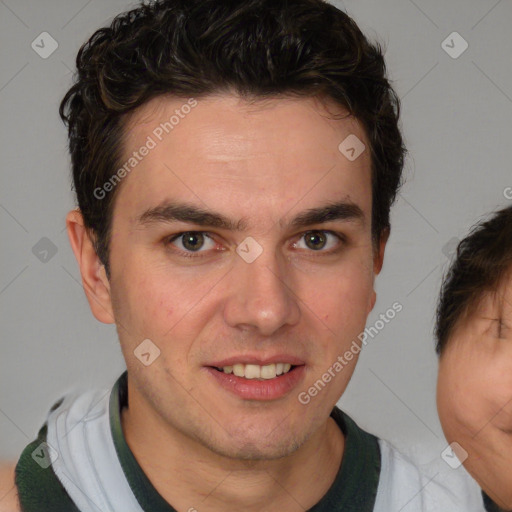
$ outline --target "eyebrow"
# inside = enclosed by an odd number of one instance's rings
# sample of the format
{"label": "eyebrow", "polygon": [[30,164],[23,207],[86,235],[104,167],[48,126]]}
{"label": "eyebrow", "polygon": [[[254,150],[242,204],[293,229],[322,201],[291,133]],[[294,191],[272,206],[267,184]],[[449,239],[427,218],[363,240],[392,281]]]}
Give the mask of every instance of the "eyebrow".
{"label": "eyebrow", "polygon": [[[233,231],[240,231],[247,230],[248,224],[247,218],[243,218],[237,221],[232,220],[219,213],[213,212],[191,204],[166,201],[160,205],[148,209],[135,219],[136,226],[143,227],[159,223],[186,222],[208,227]],[[365,222],[365,214],[357,204],[349,201],[340,201],[305,210],[286,223],[279,221],[280,227],[288,227],[296,229],[318,224],[334,221],[358,222],[363,226]]]}

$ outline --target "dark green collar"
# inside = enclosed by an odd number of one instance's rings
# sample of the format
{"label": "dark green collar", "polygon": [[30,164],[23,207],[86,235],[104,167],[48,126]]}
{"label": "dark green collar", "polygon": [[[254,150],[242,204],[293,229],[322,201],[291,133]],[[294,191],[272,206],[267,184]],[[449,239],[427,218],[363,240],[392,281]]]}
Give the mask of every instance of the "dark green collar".
{"label": "dark green collar", "polygon": [[484,501],[485,509],[488,512],[505,512],[495,504],[489,497],[486,493],[482,491],[483,501]]}
{"label": "dark green collar", "polygon": [[[309,512],[372,512],[374,506],[381,468],[380,451],[377,438],[359,428],[354,421],[335,406],[331,415],[345,435],[346,442],[342,463],[333,484],[321,500]],[[122,431],[120,411],[128,405],[127,370],[116,381],[111,393],[109,409],[113,440],[122,468],[136,498],[145,512],[177,512],[161,496],[144,473],[127,444]]]}

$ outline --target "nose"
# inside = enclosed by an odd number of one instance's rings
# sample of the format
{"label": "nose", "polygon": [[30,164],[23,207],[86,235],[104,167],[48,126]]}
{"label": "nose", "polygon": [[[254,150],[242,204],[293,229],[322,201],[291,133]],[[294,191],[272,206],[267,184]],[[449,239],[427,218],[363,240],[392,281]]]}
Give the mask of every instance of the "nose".
{"label": "nose", "polygon": [[263,336],[270,336],[284,326],[297,324],[300,318],[300,300],[292,288],[293,284],[289,281],[291,273],[283,256],[274,251],[264,250],[258,258],[249,263],[242,258],[238,258],[230,274],[229,281],[229,294],[225,304],[224,315],[226,323],[232,327],[244,330],[256,330]]}

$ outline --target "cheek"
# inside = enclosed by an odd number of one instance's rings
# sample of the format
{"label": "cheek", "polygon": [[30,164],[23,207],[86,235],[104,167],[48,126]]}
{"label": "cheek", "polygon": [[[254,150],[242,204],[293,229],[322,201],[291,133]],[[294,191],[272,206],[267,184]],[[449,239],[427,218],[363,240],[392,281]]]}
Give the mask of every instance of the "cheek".
{"label": "cheek", "polygon": [[[326,337],[324,341],[324,348],[331,347],[329,357],[335,352],[343,352],[345,347],[352,343],[364,329],[373,292],[373,278],[355,266],[351,271],[333,271],[328,274],[317,276],[312,280],[308,277],[301,287],[300,297],[304,304],[299,304],[303,311],[304,317],[316,321],[321,320],[322,328],[326,326]],[[317,340],[321,342],[321,335]]]}
{"label": "cheek", "polygon": [[437,397],[439,416],[444,430],[448,437],[452,440],[462,433],[473,435],[481,428],[487,405],[485,401],[485,391],[482,387],[482,382],[474,372],[472,366],[468,363],[463,364],[445,355],[440,363],[437,390]]}
{"label": "cheek", "polygon": [[505,364],[509,358],[502,360],[502,364],[495,368],[493,372],[488,375],[488,391],[486,395],[487,401],[489,405],[489,421],[496,427],[508,433],[512,433],[512,369],[510,365]]}
{"label": "cheek", "polygon": [[510,432],[512,428],[512,375],[509,368],[502,365],[503,361],[498,360],[496,364],[486,366],[484,361],[481,366],[475,370],[472,380],[468,379],[466,387],[463,391],[465,407],[469,410],[465,415],[470,418],[474,418],[473,422],[479,430],[489,425]]}
{"label": "cheek", "polygon": [[350,268],[345,269],[337,275],[326,277],[325,291],[323,300],[329,303],[333,309],[333,313],[338,313],[333,316],[333,320],[338,320],[348,324],[352,323],[356,324],[365,323],[367,318],[370,307],[373,294],[373,275],[366,266],[357,265]]}
{"label": "cheek", "polygon": [[144,267],[133,265],[126,265],[123,273],[113,282],[112,293],[116,318],[121,325],[125,326],[130,338],[144,338],[157,339],[165,334],[177,320],[182,309],[186,310],[187,300],[181,296],[178,285],[171,280],[144,270]]}
{"label": "cheek", "polygon": [[438,410],[443,428],[457,432],[468,432],[474,435],[490,424],[504,430],[512,430],[512,374],[509,368],[505,368],[500,364],[487,359],[483,353],[479,358],[464,359],[462,356],[452,364],[448,361],[443,361],[440,365],[438,383]]}

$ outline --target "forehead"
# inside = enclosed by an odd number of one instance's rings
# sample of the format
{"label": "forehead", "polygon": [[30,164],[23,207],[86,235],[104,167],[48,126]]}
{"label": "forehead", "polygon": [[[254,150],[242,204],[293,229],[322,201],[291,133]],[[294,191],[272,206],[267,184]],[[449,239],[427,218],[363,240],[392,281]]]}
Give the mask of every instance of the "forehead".
{"label": "forehead", "polygon": [[503,274],[494,290],[483,292],[481,296],[475,303],[475,316],[485,318],[493,316],[493,317],[510,316],[512,309],[512,271],[508,271]]}
{"label": "forehead", "polygon": [[[368,216],[371,208],[371,165],[369,146],[363,129],[359,122],[333,103],[324,103],[315,98],[276,98],[252,103],[229,94],[196,99],[169,97],[156,98],[137,110],[125,125],[124,154],[125,163],[139,148],[151,147],[137,163],[124,179],[118,200],[121,208],[129,206],[133,222],[142,209],[173,199],[179,199],[205,207],[220,206],[231,212],[244,210],[257,216],[264,211],[281,215],[300,203],[302,209],[322,203],[346,199],[357,204]],[[347,145],[362,153],[353,159],[347,158]],[[339,117],[333,120],[332,113]]]}
{"label": "forehead", "polygon": [[493,326],[502,325],[512,329],[512,272],[509,271],[503,275],[494,291],[484,291],[457,321],[449,341],[456,340],[456,343],[463,342],[469,338],[477,340]]}
{"label": "forehead", "polygon": [[509,321],[512,321],[512,267],[504,275],[500,281],[495,297],[494,302],[501,316]]}

